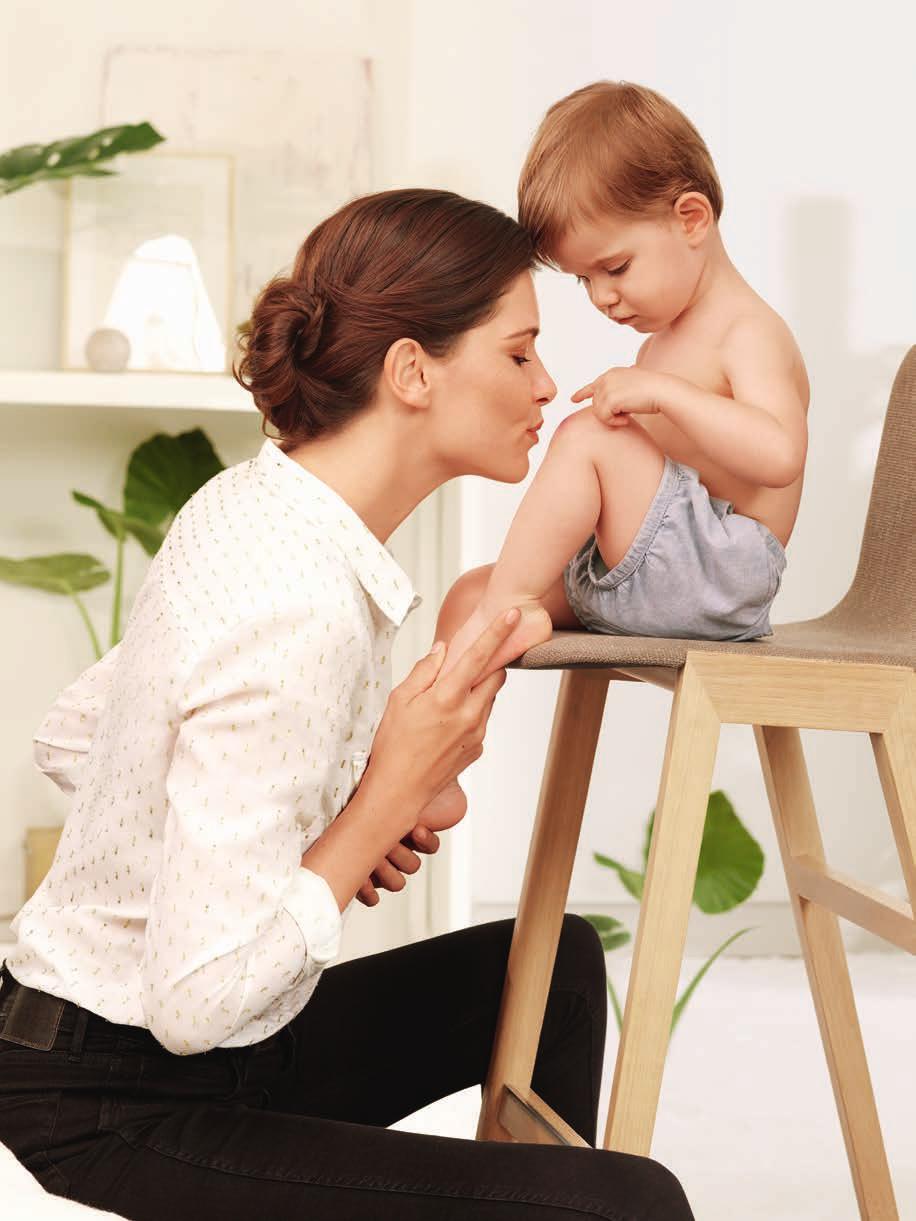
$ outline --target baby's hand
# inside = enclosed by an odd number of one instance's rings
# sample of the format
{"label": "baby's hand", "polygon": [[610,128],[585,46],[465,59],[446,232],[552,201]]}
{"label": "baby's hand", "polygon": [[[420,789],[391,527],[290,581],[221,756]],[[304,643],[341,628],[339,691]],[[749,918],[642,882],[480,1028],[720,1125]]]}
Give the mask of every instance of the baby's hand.
{"label": "baby's hand", "polygon": [[592,410],[606,425],[617,426],[629,423],[628,414],[653,414],[661,412],[664,399],[665,382],[668,375],[632,366],[612,368],[572,395],[572,402],[580,402],[588,398],[592,399]]}

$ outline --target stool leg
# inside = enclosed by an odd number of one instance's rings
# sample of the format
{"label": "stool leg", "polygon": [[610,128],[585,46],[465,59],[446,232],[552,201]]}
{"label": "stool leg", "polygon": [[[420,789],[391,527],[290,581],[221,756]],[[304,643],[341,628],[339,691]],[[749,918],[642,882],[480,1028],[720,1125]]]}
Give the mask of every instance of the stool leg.
{"label": "stool leg", "polygon": [[798,728],[755,725],[754,731],[811,991],[827,1061],[861,1217],[867,1221],[897,1221],[898,1215],[837,915],[829,909],[796,894],[792,882],[792,859],[802,854],[824,863],[824,852]]}
{"label": "stool leg", "polygon": [[670,1029],[721,723],[689,656],[675,687],[661,781],[605,1135],[605,1148],[642,1155],[649,1155]]}
{"label": "stool leg", "polygon": [[871,733],[870,737],[912,911],[916,913],[916,761],[916,674],[912,674],[908,680],[904,694],[894,716],[883,733]]}
{"label": "stool leg", "polygon": [[484,1090],[477,1134],[478,1140],[510,1140],[514,1138],[499,1120],[507,1084],[524,1093],[529,1092],[581,824],[611,672],[592,669],[563,671],[548,752],[496,1028],[494,1045]]}

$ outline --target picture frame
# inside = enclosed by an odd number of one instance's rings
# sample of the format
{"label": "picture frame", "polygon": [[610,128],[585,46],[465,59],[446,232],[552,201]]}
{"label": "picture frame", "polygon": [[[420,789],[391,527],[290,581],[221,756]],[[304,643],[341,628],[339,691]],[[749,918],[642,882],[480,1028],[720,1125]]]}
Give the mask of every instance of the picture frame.
{"label": "picture frame", "polygon": [[234,225],[235,159],[232,154],[213,152],[168,152],[157,149],[123,158],[115,176],[69,178],[66,198],[61,367],[66,370],[173,372],[226,374],[231,356],[231,306],[234,278]]}

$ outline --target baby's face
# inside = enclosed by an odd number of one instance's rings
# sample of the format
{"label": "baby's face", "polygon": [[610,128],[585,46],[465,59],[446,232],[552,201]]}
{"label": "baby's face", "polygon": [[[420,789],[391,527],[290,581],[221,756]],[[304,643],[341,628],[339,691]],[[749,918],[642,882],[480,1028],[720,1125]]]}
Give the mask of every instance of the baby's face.
{"label": "baby's face", "polygon": [[554,259],[562,271],[575,275],[585,288],[593,305],[614,321],[640,332],[658,332],[673,322],[692,301],[703,263],[672,214],[672,219],[648,220],[609,217],[594,221],[583,221],[563,236],[554,252]]}

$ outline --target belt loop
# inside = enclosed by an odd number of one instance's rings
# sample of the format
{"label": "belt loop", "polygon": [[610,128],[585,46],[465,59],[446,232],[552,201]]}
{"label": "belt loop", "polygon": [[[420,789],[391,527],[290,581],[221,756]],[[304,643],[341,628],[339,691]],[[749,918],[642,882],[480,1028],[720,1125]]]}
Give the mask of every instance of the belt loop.
{"label": "belt loop", "polygon": [[75,1025],[68,1055],[68,1062],[78,1062],[81,1057],[86,1030],[89,1018],[89,1013],[86,1009],[78,1007]]}

